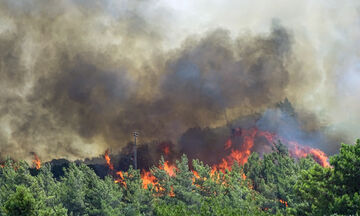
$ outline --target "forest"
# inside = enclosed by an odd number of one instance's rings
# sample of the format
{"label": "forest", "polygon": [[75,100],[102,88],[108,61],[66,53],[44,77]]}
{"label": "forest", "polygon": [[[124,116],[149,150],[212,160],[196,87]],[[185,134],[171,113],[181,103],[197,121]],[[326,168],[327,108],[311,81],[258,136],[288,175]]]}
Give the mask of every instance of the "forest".
{"label": "forest", "polygon": [[274,215],[317,216],[360,215],[360,0],[335,1],[243,0],[47,0],[0,0],[0,216],[175,216]]}
{"label": "forest", "polygon": [[188,157],[184,154],[177,162],[172,174],[162,168],[166,163],[162,157],[158,166],[153,166],[150,171],[154,183],[145,186],[139,170],[135,170],[131,167],[125,172],[120,172],[120,177],[109,175],[101,179],[92,169],[83,163],[70,163],[61,177],[54,177],[50,164],[45,164],[38,169],[33,170],[27,162],[7,159],[0,169],[0,215],[16,216],[21,215],[71,215],[75,216],[82,215],[94,216],[99,215],[107,216],[118,215],[360,215],[360,139],[354,144],[342,144],[339,153],[330,157],[328,166],[320,166],[309,154],[306,158],[295,159],[290,156],[287,147],[280,142],[274,144],[273,151],[262,156],[254,152],[250,156],[245,164],[241,165],[235,162],[232,168],[213,172],[211,167],[198,160],[189,161]]}

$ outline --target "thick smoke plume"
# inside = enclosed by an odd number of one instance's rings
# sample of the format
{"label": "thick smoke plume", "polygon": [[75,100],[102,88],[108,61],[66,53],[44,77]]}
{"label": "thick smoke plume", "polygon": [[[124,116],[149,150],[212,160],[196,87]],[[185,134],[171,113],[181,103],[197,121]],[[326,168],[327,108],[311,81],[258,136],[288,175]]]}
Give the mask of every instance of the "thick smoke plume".
{"label": "thick smoke plume", "polygon": [[[131,138],[131,131],[138,130],[141,134],[141,139],[145,142],[155,139],[176,141],[188,128],[224,125],[238,117],[264,111],[288,96],[296,104],[303,104],[305,96],[313,85],[308,73],[300,74],[305,70],[301,65],[311,64],[306,57],[302,58],[294,32],[281,24],[282,20],[272,20],[266,33],[242,33],[234,37],[232,31],[222,28],[211,28],[200,34],[192,34],[170,49],[166,47],[169,41],[167,32],[175,28],[171,11],[157,1],[91,1],[74,0],[52,1],[18,1],[6,0],[0,2],[0,143],[1,157],[8,155],[15,158],[31,157],[30,152],[35,152],[44,160],[60,157],[72,159],[99,155],[109,148],[115,151],[123,147]],[[300,110],[299,118],[306,122],[302,125],[304,130],[324,129],[324,124],[318,120],[317,113],[309,114],[308,110]]]}

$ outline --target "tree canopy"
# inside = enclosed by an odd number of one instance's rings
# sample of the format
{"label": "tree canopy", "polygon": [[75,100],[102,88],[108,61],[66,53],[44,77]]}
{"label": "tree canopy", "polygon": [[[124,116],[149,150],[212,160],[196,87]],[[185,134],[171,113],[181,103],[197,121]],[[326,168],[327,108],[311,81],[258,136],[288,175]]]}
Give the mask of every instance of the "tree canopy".
{"label": "tree canopy", "polygon": [[64,174],[60,179],[54,178],[49,163],[41,167],[37,172],[32,174],[28,164],[22,161],[16,162],[8,159],[0,170],[0,215],[52,215],[56,216],[65,215],[111,216],[118,215],[273,215],[355,215],[360,214],[360,142],[358,139],[354,145],[342,144],[339,153],[330,158],[330,167],[323,167],[318,164],[310,156],[298,160],[291,157],[285,146],[280,143],[275,145],[272,152],[261,157],[256,153],[252,153],[244,165],[234,164],[230,170],[220,171],[213,171],[211,167],[198,160],[190,161],[184,154],[176,164],[176,168],[171,175],[160,167],[167,165],[163,158],[158,166],[154,166],[150,171],[155,179],[154,184],[144,186],[140,171],[132,168],[123,173],[122,182],[116,181],[115,177],[110,175],[102,179],[97,176],[93,170],[84,164],[72,163],[64,170]]}

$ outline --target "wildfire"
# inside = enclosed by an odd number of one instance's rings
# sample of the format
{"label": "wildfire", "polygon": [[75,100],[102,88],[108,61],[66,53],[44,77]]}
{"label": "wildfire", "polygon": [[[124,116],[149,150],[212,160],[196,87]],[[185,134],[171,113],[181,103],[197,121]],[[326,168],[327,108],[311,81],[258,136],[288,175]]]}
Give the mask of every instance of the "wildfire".
{"label": "wildfire", "polygon": [[[164,189],[165,188],[161,188],[158,184],[156,184],[157,179],[156,178],[151,172],[152,171],[143,170],[141,171],[142,187],[145,189],[149,188],[149,184],[156,188],[154,189],[157,191],[163,191]],[[164,170],[170,177],[175,176],[175,171],[177,168],[176,166],[172,164],[167,160],[166,160],[163,165],[159,165],[158,168]],[[171,153],[171,147],[169,143],[165,142],[160,144],[160,148],[158,149],[164,154],[162,155],[166,158],[170,158],[169,157]],[[170,196],[174,196],[173,189],[171,186]]]}
{"label": "wildfire", "polygon": [[[220,171],[225,172],[226,169],[231,170],[232,165],[236,162],[242,165],[247,162],[247,160],[251,153],[251,149],[254,145],[254,139],[258,131],[257,129],[250,129],[246,130],[242,130],[241,134],[239,132],[234,135],[240,134],[243,138],[243,142],[239,149],[235,149],[233,148],[231,149],[231,153],[225,158],[223,158],[221,163],[220,164],[216,164],[212,166],[212,174],[216,171]],[[233,145],[232,140],[228,139],[224,146],[225,150],[230,149]]]}
{"label": "wildfire", "polygon": [[115,173],[120,177],[114,181],[116,182],[114,183],[119,183],[126,187],[127,186],[125,181],[124,180],[124,176],[122,171],[119,171]]}
{"label": "wildfire", "polygon": [[[224,143],[224,150],[230,151],[228,155],[220,161],[221,162],[212,166],[211,176],[218,172],[226,173],[226,169],[230,171],[234,163],[242,165],[246,163],[250,155],[255,144],[255,139],[258,137],[264,137],[269,145],[273,145],[278,139],[284,144],[288,146],[289,152],[292,157],[296,157],[298,158],[305,157],[310,154],[312,155],[316,162],[325,167],[329,166],[328,159],[325,153],[318,149],[315,149],[308,146],[304,146],[294,141],[289,141],[273,133],[266,131],[262,131],[256,128],[251,128],[249,129],[235,129],[231,137]],[[156,184],[157,180],[155,176],[150,171],[142,170],[141,172],[142,186],[145,190],[148,188],[150,184],[154,186],[156,191],[165,190]],[[170,177],[174,177],[176,174],[177,166],[165,160],[164,164],[159,166],[159,168],[165,171]],[[120,183],[126,186],[124,179],[124,173],[120,171],[116,173],[119,177],[115,182]],[[108,165],[111,170],[114,168],[107,151],[105,153],[105,158]],[[161,148],[166,157],[170,154],[170,149],[169,145],[166,145]],[[196,171],[192,170],[194,176],[193,179],[193,184],[195,184],[195,179],[201,178]],[[288,205],[287,201],[281,200],[278,201],[287,207]],[[173,188],[169,193],[170,196],[174,196]],[[242,141],[240,146],[235,146],[240,144],[235,142],[240,140]],[[246,180],[246,175],[242,173],[242,178]],[[240,137],[242,139],[233,139],[236,137]],[[252,188],[251,182],[248,187]]]}
{"label": "wildfire", "polygon": [[[143,188],[148,188],[148,185],[151,184],[154,186],[156,181],[156,177],[152,175],[150,171],[142,170],[141,175],[141,176],[143,183]],[[171,177],[175,176],[175,171],[177,168],[175,165],[171,164],[167,161],[165,161],[163,166],[160,165],[159,168],[166,171],[167,174]]]}
{"label": "wildfire", "polygon": [[109,154],[109,150],[106,150],[104,156],[105,159],[108,166],[110,170],[113,170],[114,168],[113,163],[112,165],[111,160]]}
{"label": "wildfire", "polygon": [[173,176],[175,176],[175,171],[177,168],[175,165],[171,164],[170,165],[168,161],[165,161],[164,165],[163,167],[159,167],[162,169],[166,171],[168,175],[172,177]]}
{"label": "wildfire", "polygon": [[192,171],[194,175],[194,181],[195,179],[196,178],[200,178],[200,177],[197,171],[193,170]]}
{"label": "wildfire", "polygon": [[240,148],[234,148],[231,138],[227,140],[224,146],[225,150],[231,149],[231,153],[226,158],[222,159],[222,163],[213,166],[214,169],[221,170],[230,169],[234,162],[238,162],[239,164],[243,164],[247,162],[247,160],[251,153],[251,149],[254,145],[254,139],[257,137],[264,137],[269,144],[273,145],[275,141],[280,140],[284,144],[288,146],[290,155],[297,158],[305,157],[310,154],[314,159],[319,164],[324,167],[328,167],[329,165],[328,158],[324,152],[318,149],[307,146],[301,145],[294,141],[289,141],[284,138],[279,136],[274,133],[259,130],[256,128],[252,128],[248,129],[243,129],[241,133],[235,133],[235,136],[240,134],[243,138],[243,142]]}
{"label": "wildfire", "polygon": [[305,157],[309,154],[311,154],[316,162],[320,164],[321,166],[325,167],[329,167],[330,165],[328,161],[328,158],[325,153],[318,149],[313,148],[306,146],[300,146],[298,143],[294,142],[289,142],[289,147],[291,147],[289,151],[289,152],[291,156],[300,158],[301,157]]}
{"label": "wildfire", "polygon": [[34,153],[33,152],[34,157],[33,162],[35,166],[35,167],[38,171],[41,167],[41,161],[38,156]]}
{"label": "wildfire", "polygon": [[150,171],[148,171],[142,170],[141,177],[143,184],[143,188],[146,189],[147,189],[149,184],[155,185],[156,177],[152,175]]}
{"label": "wildfire", "polygon": [[281,199],[278,201],[286,206],[284,207],[288,207],[288,205],[287,201],[285,201]]}
{"label": "wildfire", "polygon": [[[147,189],[150,184],[154,186],[156,186],[156,177],[149,171],[143,170],[141,171],[142,187],[145,189]],[[165,161],[163,166],[160,165],[159,168],[166,171],[167,174],[171,177],[175,176],[175,171],[177,168],[175,165],[171,164],[167,161]],[[126,186],[126,182],[124,180],[124,173],[121,171],[116,172],[116,173],[118,177],[115,181],[115,183],[120,183]],[[125,174],[127,174],[126,171]]]}

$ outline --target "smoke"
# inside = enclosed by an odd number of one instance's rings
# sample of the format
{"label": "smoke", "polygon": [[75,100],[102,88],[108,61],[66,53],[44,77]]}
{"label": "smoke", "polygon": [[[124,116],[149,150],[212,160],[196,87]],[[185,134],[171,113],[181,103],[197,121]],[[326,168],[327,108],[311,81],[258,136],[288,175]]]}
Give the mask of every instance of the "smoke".
{"label": "smoke", "polygon": [[[318,129],[330,130],[337,134],[340,130],[338,124],[341,118],[332,114],[336,113],[341,117],[342,109],[337,102],[346,104],[356,117],[351,119],[360,119],[356,111],[357,104],[348,102],[358,97],[349,88],[341,88],[340,83],[347,86],[355,85],[358,71],[355,66],[337,82],[339,66],[336,62],[340,55],[333,52],[345,47],[346,42],[326,48],[314,43],[316,37],[296,27],[292,28],[290,23],[299,23],[299,18],[287,20],[282,14],[264,13],[262,17],[252,15],[245,20],[236,19],[230,5],[223,5],[218,13],[228,11],[233,20],[219,18],[219,27],[212,16],[201,16],[205,10],[197,8],[197,4],[174,8],[171,2],[155,1],[95,1],[72,0],[54,1],[16,1],[4,0],[0,4],[0,149],[2,158],[7,155],[18,159],[31,157],[30,152],[36,152],[42,160],[62,157],[73,159],[99,155],[109,147],[116,152],[131,140],[131,131],[140,130],[141,140],[145,142],[155,139],[176,141],[188,128],[224,125],[227,120],[262,111],[287,97],[294,103],[307,130]],[[192,6],[202,18],[192,24],[185,17]],[[339,25],[349,22],[356,15],[349,13],[350,19],[340,20]],[[343,139],[351,138],[355,133],[350,129]],[[354,11],[348,6],[341,7],[343,13]],[[217,4],[210,4],[205,11],[211,12]],[[345,118],[342,129],[348,129],[349,123]],[[337,27],[330,26],[331,32],[337,32]],[[270,6],[264,11],[278,11]],[[348,53],[342,57],[346,59],[352,54]],[[339,88],[332,90],[334,83]],[[262,25],[255,25],[257,19]],[[248,27],[243,23],[252,23]],[[324,31],[320,28],[314,32]],[[324,12],[325,17],[331,15]],[[257,29],[267,29],[262,32]]]}

